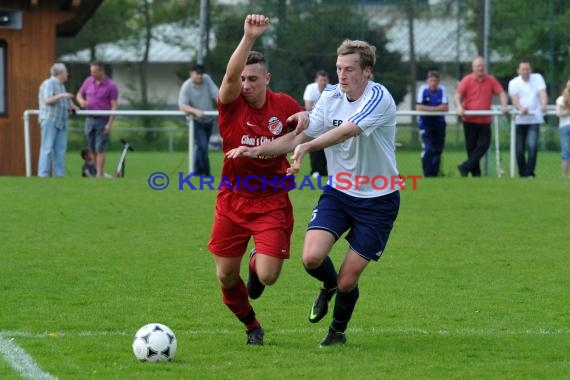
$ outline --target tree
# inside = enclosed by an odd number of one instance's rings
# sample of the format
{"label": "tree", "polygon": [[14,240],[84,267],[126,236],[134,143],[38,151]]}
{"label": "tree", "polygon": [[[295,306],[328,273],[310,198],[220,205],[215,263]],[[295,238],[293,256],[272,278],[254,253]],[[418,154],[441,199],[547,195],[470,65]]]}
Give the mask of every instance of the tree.
{"label": "tree", "polygon": [[[324,2],[316,0],[290,2],[286,8],[284,0],[257,0],[255,5],[261,9],[267,10],[274,26],[259,40],[254,48],[265,53],[272,76],[271,86],[274,90],[286,92],[300,101],[306,84],[313,82],[315,71],[322,69],[328,71],[332,81],[336,82],[336,49],[345,38],[364,40],[376,46],[378,61],[374,74],[376,80],[386,85],[398,103],[406,93],[406,81],[402,81],[401,77],[407,77],[405,68],[401,63],[401,54],[387,51],[385,46],[387,42],[383,29],[371,28],[364,13],[357,7],[347,7],[345,1],[331,0]],[[216,21],[216,33],[218,44],[207,59],[209,65],[225,64],[243,32],[243,15],[230,14],[226,19]]]}
{"label": "tree", "polygon": [[133,4],[133,0],[107,0],[102,3],[93,17],[92,16],[82,28],[78,35],[73,38],[58,38],[56,47],[57,55],[59,56],[88,48],[91,52],[91,60],[95,60],[95,45],[106,42],[113,42],[130,34],[131,30],[125,20],[129,20],[132,15]]}
{"label": "tree", "polygon": [[570,30],[567,25],[570,18],[570,2],[562,0],[530,1],[526,0],[492,1],[491,18],[491,36],[490,41],[491,51],[497,52],[502,59],[498,62],[493,62],[493,73],[499,77],[510,78],[516,75],[516,68],[520,59],[527,59],[533,64],[533,70],[542,73],[550,87],[549,95],[551,99],[555,98],[561,90],[560,86],[564,84],[570,74],[570,70],[568,42],[570,38]]}

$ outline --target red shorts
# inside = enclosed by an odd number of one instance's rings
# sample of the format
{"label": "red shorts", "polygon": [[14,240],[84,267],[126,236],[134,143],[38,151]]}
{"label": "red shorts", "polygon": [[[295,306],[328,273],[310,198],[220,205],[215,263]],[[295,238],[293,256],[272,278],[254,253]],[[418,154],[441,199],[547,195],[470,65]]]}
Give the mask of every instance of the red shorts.
{"label": "red shorts", "polygon": [[259,198],[241,196],[229,191],[219,193],[216,202],[214,221],[208,248],[214,255],[226,257],[240,257],[245,253],[250,239],[253,235],[255,249],[259,253],[287,260],[290,256],[290,240],[293,229],[293,210],[288,196],[285,192]]}

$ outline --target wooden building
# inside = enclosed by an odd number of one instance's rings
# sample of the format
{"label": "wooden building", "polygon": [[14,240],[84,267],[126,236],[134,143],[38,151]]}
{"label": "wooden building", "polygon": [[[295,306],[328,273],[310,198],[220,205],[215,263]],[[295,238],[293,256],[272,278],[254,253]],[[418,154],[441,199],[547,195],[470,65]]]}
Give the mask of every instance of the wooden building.
{"label": "wooden building", "polygon": [[[40,83],[49,77],[49,70],[56,58],[56,37],[72,37],[76,35],[88,19],[92,16],[103,0],[1,0],[0,5],[0,175],[21,176],[25,174],[23,114],[26,109],[38,109],[38,91]],[[36,174],[40,139],[40,130],[37,117],[33,117],[31,131],[32,173]]]}

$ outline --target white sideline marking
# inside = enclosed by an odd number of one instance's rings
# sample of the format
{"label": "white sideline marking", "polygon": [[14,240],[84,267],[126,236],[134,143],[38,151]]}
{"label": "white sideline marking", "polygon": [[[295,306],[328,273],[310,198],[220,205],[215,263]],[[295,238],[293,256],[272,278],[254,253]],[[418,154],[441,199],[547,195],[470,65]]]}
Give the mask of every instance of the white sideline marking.
{"label": "white sideline marking", "polygon": [[13,342],[14,338],[8,339],[3,337],[4,333],[0,333],[0,354],[4,357],[8,364],[16,370],[23,378],[37,380],[35,379],[48,380],[56,380],[57,378],[48,373],[41,370],[30,355],[27,354],[25,350]]}
{"label": "white sideline marking", "polygon": [[[395,328],[364,328],[354,327],[349,329],[349,334],[386,335],[422,335],[461,336],[545,336],[551,336],[570,335],[570,328],[543,328],[539,327],[515,329],[479,328],[439,329],[431,329],[407,327]],[[49,338],[56,339],[59,337],[89,337],[112,336],[134,336],[135,330],[131,332],[115,331],[50,332],[36,333],[21,331],[15,331],[5,330],[0,332],[0,338],[5,337],[38,338]],[[181,330],[174,329],[176,334],[182,336],[205,335],[224,335],[235,334],[239,329],[239,325],[234,329]],[[279,335],[320,333],[325,327],[319,329],[315,328],[282,329],[276,328],[268,330],[273,334]]]}

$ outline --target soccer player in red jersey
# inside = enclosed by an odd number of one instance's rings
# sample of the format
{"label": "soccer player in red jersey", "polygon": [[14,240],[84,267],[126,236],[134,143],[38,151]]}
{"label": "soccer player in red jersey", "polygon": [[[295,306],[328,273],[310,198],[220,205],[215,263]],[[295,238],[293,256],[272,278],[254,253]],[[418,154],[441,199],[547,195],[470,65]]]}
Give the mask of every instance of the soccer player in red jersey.
{"label": "soccer player in red jersey", "polygon": [[[264,332],[248,299],[259,298],[265,286],[274,284],[279,276],[284,260],[290,257],[290,239],[293,227],[293,214],[284,180],[289,165],[285,154],[267,157],[224,159],[222,171],[222,180],[216,201],[214,221],[208,248],[214,255],[216,266],[216,274],[221,286],[223,301],[227,306],[246,327],[248,345],[263,345]],[[252,14],[245,17],[243,37],[230,58],[220,89],[218,98],[219,126],[225,152],[243,145],[256,146],[264,144],[288,132],[286,119],[290,116],[302,110],[299,104],[287,95],[273,92],[267,88],[271,78],[262,54],[251,50],[255,42],[269,27],[269,20],[265,15]],[[250,256],[247,288],[240,275],[240,264],[252,235],[255,247]]]}

